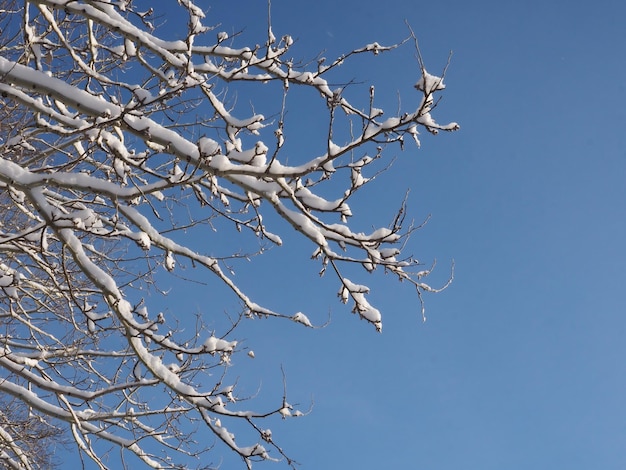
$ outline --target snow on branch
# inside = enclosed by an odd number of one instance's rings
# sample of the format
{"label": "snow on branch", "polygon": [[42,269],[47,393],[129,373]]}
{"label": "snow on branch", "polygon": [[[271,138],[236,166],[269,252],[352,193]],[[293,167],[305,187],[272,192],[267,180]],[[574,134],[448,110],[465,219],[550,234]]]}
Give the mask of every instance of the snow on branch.
{"label": "snow on branch", "polygon": [[[204,11],[190,0],[180,0],[175,14],[160,5],[141,10],[128,1],[13,0],[2,11],[0,49],[0,296],[2,390],[44,421],[64,422],[80,454],[105,469],[111,444],[151,468],[181,468],[212,447],[194,442],[193,431],[201,424],[250,468],[257,461],[281,461],[292,467],[296,465],[261,422],[306,414],[288,404],[285,396],[268,409],[258,409],[253,400],[246,401],[233,374],[237,364],[231,359],[246,349],[237,337],[239,322],[271,316],[315,329],[317,312],[281,311],[273,305],[260,305],[234,278],[240,262],[298,235],[308,241],[322,276],[329,266],[340,287],[338,295],[361,318],[381,332],[383,315],[366,297],[375,288],[355,281],[361,266],[363,275],[380,270],[414,286],[423,310],[422,293],[439,291],[425,282],[430,270],[403,251],[414,228],[404,224],[407,209],[402,205],[389,226],[379,225],[367,232],[354,228],[351,200],[385,171],[387,146],[403,147],[406,136],[420,144],[419,132],[455,131],[458,123],[441,124],[431,115],[445,86],[443,77],[428,73],[418,53],[418,75],[408,108],[386,118],[370,86],[361,101],[351,101],[329,84],[334,72],[356,55],[389,53],[403,44],[381,45],[375,41],[331,61],[302,66],[292,59],[294,42],[290,35],[276,37],[269,21],[263,45],[244,45],[242,35],[231,36],[207,23]],[[175,308],[161,309],[169,293],[165,279],[182,279],[224,287],[224,302],[241,306],[240,317],[223,326],[216,318],[222,310],[211,304],[192,321]],[[328,125],[317,146],[299,146],[287,111],[313,116]],[[34,464],[10,428],[0,425],[0,453],[12,468],[28,468]],[[215,232],[228,239],[233,234],[248,244],[248,234],[259,240],[248,253],[204,241]],[[165,13],[174,23],[179,12],[186,17],[184,39],[167,39],[168,27],[160,27]],[[245,82],[255,104],[248,109],[238,104],[230,92]],[[318,105],[299,109],[294,90],[317,99]]]}

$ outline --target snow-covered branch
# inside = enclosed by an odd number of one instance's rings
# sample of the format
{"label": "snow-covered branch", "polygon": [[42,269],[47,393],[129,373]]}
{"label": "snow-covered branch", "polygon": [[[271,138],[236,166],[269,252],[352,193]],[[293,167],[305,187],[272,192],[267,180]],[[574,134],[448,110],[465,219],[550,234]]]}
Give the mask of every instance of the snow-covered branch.
{"label": "snow-covered branch", "polygon": [[[381,331],[383,314],[365,298],[370,290],[348,266],[361,266],[365,275],[379,268],[414,286],[420,302],[424,292],[437,291],[425,282],[430,270],[402,252],[412,228],[403,225],[406,209],[402,206],[389,226],[378,225],[366,234],[351,225],[351,200],[384,170],[385,148],[410,138],[419,145],[419,131],[456,131],[457,123],[439,124],[431,114],[444,87],[443,78],[427,72],[421,60],[409,109],[388,118],[377,106],[373,87],[363,93],[363,102],[348,101],[342,88],[332,89],[328,79],[355,55],[389,53],[401,44],[381,45],[373,41],[330,62],[301,67],[293,61],[294,41],[290,35],[275,37],[270,24],[264,46],[248,46],[207,24],[203,11],[190,0],[179,0],[177,9],[187,16],[185,39],[173,40],[154,24],[157,6],[141,9],[126,1],[13,0],[1,10],[0,77],[0,244],[0,389],[42,420],[65,424],[80,454],[105,469],[109,465],[103,457],[112,443],[151,468],[182,468],[208,447],[194,442],[193,431],[200,424],[251,467],[255,460],[280,460],[295,465],[260,420],[301,415],[283,397],[267,410],[246,406],[231,375],[232,357],[243,351],[236,337],[238,321],[220,331],[208,330],[216,311],[203,311],[192,331],[177,312],[163,313],[147,295],[165,296],[161,280],[167,275],[184,277],[183,268],[193,266],[225,289],[242,309],[240,321],[258,317],[285,319],[310,328],[317,323],[295,306],[289,313],[259,302],[236,281],[230,262],[249,255],[235,250],[212,255],[203,240],[208,229],[230,233],[250,232],[263,243],[249,251],[263,254],[268,245],[281,246],[285,237],[302,236],[310,242],[312,257],[320,262],[320,274],[336,275],[340,301],[352,304],[352,311]],[[288,123],[287,108],[292,113],[311,113],[328,124],[328,133],[317,148],[298,147]],[[30,454],[9,426],[0,423],[0,459],[12,468],[34,468]],[[228,91],[242,82],[259,89],[254,110],[245,110],[228,99]],[[318,99],[318,109],[296,109],[289,100],[294,89]],[[241,443],[229,429],[246,429]]]}

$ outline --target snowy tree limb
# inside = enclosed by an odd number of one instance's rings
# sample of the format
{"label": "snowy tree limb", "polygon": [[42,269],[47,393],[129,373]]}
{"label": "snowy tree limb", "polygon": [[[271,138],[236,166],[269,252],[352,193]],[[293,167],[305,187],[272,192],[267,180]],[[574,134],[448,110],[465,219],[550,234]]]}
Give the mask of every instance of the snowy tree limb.
{"label": "snowy tree limb", "polygon": [[[1,325],[0,388],[42,419],[66,424],[81,456],[106,469],[107,444],[116,446],[151,468],[186,468],[190,458],[211,447],[194,442],[194,430],[200,425],[251,467],[254,462],[280,460],[295,466],[262,420],[304,415],[287,403],[286,394],[269,409],[244,408],[236,383],[231,377],[231,357],[241,351],[236,322],[219,334],[205,327],[214,312],[204,311],[193,332],[180,326],[181,315],[162,313],[144,293],[164,294],[159,282],[163,275],[183,276],[182,266],[193,266],[225,288],[242,307],[241,318],[274,317],[313,327],[313,323],[304,311],[284,312],[258,303],[236,281],[229,262],[249,256],[236,251],[211,256],[200,235],[207,226],[219,231],[249,232],[268,245],[282,246],[282,237],[296,233],[308,240],[324,274],[329,266],[338,280],[340,302],[352,304],[352,311],[381,331],[383,314],[366,299],[371,287],[347,278],[348,266],[359,266],[369,273],[379,268],[414,286],[423,310],[422,293],[439,291],[424,282],[430,271],[402,251],[413,228],[404,226],[404,204],[388,227],[378,225],[367,234],[352,227],[350,201],[379,174],[385,148],[411,138],[419,145],[419,129],[434,133],[459,129],[457,123],[439,124],[431,114],[444,87],[443,78],[427,72],[420,55],[414,106],[389,118],[377,107],[373,86],[365,94],[365,105],[347,100],[342,88],[332,89],[327,79],[355,55],[387,53],[401,46],[372,43],[353,50],[326,65],[321,58],[316,67],[299,66],[291,59],[293,39],[289,36],[275,37],[269,21],[264,46],[240,47],[239,40],[204,24],[204,12],[190,0],[177,2],[188,17],[185,39],[172,41],[153,25],[153,7],[142,10],[127,1],[13,0],[0,12],[0,204],[0,319]],[[295,88],[319,99],[319,109],[311,110],[328,122],[328,132],[318,149],[296,149],[288,123],[288,99]],[[12,468],[36,468],[10,427],[0,425],[0,459]],[[225,92],[242,82],[259,87],[259,109],[268,109],[265,114],[235,105]],[[262,86],[276,91],[277,103],[267,104]],[[243,429],[250,443],[244,444],[228,429]],[[296,232],[279,235],[281,219]]]}

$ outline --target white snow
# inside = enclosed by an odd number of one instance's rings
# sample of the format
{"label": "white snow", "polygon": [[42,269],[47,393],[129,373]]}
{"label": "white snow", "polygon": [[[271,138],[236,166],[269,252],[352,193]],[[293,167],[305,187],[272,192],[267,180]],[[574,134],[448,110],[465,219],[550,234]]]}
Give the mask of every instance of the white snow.
{"label": "white snow", "polygon": [[297,312],[292,318],[293,321],[300,323],[308,327],[312,327],[313,326],[309,319],[306,315],[301,312]]}
{"label": "white snow", "polygon": [[154,98],[151,93],[151,92],[143,88],[139,87],[138,87],[133,90],[134,94],[137,98],[140,103],[148,103],[154,100]]}
{"label": "white snow", "polygon": [[165,265],[166,269],[170,272],[174,270],[176,264],[175,260],[171,251],[167,251],[165,259]]}
{"label": "white snow", "polygon": [[210,138],[206,137],[201,137],[198,142],[198,147],[200,152],[202,156],[213,156],[222,152],[219,144],[214,140]]}
{"label": "white snow", "polygon": [[230,342],[213,336],[208,337],[203,344],[203,348],[205,352],[212,353],[219,352],[228,353],[232,353],[237,344],[237,341],[232,341]]}
{"label": "white snow", "polygon": [[428,94],[441,90],[446,89],[442,78],[429,73],[424,69],[421,77],[419,81],[414,85],[417,90],[423,91]]}

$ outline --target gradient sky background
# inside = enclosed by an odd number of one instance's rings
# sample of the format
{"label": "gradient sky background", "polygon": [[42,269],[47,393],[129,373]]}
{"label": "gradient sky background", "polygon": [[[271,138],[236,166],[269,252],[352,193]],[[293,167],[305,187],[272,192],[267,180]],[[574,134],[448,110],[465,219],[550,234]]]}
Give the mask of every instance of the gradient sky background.
{"label": "gradient sky background", "polygon": [[[302,309],[316,325],[332,319],[325,329],[308,330],[286,321],[252,322],[243,326],[244,344],[255,350],[256,359],[236,355],[240,372],[252,374],[241,382],[253,394],[262,378],[261,400],[282,396],[281,364],[286,372],[289,400],[314,409],[306,418],[272,422],[273,437],[306,469],[421,469],[435,470],[626,469],[626,310],[624,306],[626,241],[626,4],[621,1],[463,1],[429,2],[412,0],[304,1],[272,0],[272,19],[275,36],[290,34],[297,39],[293,55],[311,59],[323,50],[329,59],[375,40],[384,45],[406,38],[406,19],[417,33],[427,69],[438,75],[453,50],[443,100],[433,115],[441,122],[458,121],[461,131],[422,139],[422,149],[397,152],[398,160],[353,206],[354,212],[365,211],[385,226],[409,187],[409,213],[419,221],[432,214],[429,224],[412,238],[411,252],[427,263],[437,257],[438,267],[430,281],[443,285],[455,260],[455,282],[444,293],[426,296],[427,321],[423,323],[414,290],[383,276],[370,279],[361,274],[353,281],[368,281],[373,290],[369,300],[383,312],[384,331],[381,336],[336,301],[337,281],[316,276],[320,266],[309,260],[313,248],[284,227],[277,231],[287,243],[237,276],[257,301],[289,314]],[[420,76],[411,43],[387,55],[360,57],[342,67],[338,75],[363,81],[361,104],[367,105],[367,84],[376,83],[378,107],[396,110],[398,91],[404,103],[417,98],[412,86]],[[222,23],[221,31],[244,30],[239,44],[264,41],[267,15],[264,1],[231,2],[197,2],[210,7],[206,24]],[[210,312],[215,294],[191,285],[180,309]],[[242,461],[220,452],[206,458],[227,468],[238,468]],[[309,128],[288,137],[307,143]]]}
{"label": "gradient sky background", "polygon": [[[381,336],[335,301],[336,281],[317,278],[318,265],[308,260],[312,248],[294,240],[238,279],[255,279],[253,295],[277,309],[305,311],[317,325],[332,316],[331,326],[312,332],[284,322],[258,322],[249,328],[248,344],[258,355],[251,365],[263,379],[263,394],[281,393],[280,363],[285,368],[290,400],[315,404],[309,417],[273,424],[274,437],[307,469],[359,469],[404,468],[446,470],[469,469],[626,469],[626,311],[624,302],[626,247],[626,27],[626,4],[620,1],[459,1],[436,2],[387,0],[293,2],[272,0],[272,19],[275,35],[290,34],[298,39],[293,54],[310,59],[323,49],[328,59],[371,42],[390,43],[406,37],[405,18],[417,33],[427,69],[436,74],[445,66],[450,50],[454,52],[446,80],[447,88],[435,116],[440,122],[458,121],[462,128],[458,133],[423,138],[422,149],[401,152],[395,166],[372,186],[358,209],[381,215],[377,222],[385,224],[410,186],[409,211],[418,221],[432,214],[429,224],[412,238],[412,251],[427,263],[436,256],[439,267],[431,282],[444,283],[453,259],[456,267],[454,284],[442,294],[426,296],[428,322],[422,323],[416,296],[410,288],[381,276],[374,282],[370,301],[384,312],[384,331]],[[411,43],[388,55],[360,57],[340,71],[345,77],[376,83],[380,108],[396,109],[398,90],[405,101],[411,99],[418,71]],[[214,2],[208,15],[230,32],[246,27],[241,39],[262,42],[266,28],[264,2],[242,2],[251,6],[234,8],[230,2]]]}

